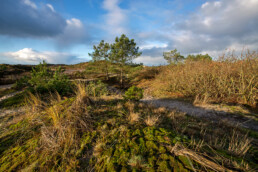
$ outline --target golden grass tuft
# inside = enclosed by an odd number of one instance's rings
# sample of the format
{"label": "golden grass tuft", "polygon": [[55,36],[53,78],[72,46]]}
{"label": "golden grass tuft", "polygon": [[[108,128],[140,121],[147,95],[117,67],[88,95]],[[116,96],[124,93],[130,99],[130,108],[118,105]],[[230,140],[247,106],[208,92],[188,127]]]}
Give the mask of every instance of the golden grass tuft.
{"label": "golden grass tuft", "polygon": [[128,108],[129,112],[133,112],[135,107],[135,103],[130,101],[129,101],[125,103],[125,106]]}
{"label": "golden grass tuft", "polygon": [[252,140],[248,138],[248,134],[244,135],[246,136],[241,136],[234,130],[233,129],[232,137],[230,138],[228,150],[234,154],[237,155],[244,156],[251,147],[251,144]]}
{"label": "golden grass tuft", "polygon": [[147,117],[144,121],[147,126],[156,126],[158,123],[160,118],[158,117],[160,116],[149,116],[151,115],[147,116]]}
{"label": "golden grass tuft", "polygon": [[28,92],[28,95],[25,100],[26,101],[27,109],[29,109],[31,114],[37,112],[41,110],[45,107],[46,103],[39,97],[41,96],[37,94],[33,94],[30,92]]}
{"label": "golden grass tuft", "polygon": [[128,118],[129,123],[135,123],[139,121],[140,119],[140,114],[138,113],[130,112]]}

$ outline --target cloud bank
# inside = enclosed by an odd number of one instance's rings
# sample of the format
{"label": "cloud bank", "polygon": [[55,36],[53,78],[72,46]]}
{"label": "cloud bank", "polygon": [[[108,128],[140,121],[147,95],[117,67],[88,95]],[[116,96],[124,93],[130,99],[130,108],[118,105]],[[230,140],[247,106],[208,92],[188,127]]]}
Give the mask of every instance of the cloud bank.
{"label": "cloud bank", "polygon": [[13,37],[29,38],[38,39],[45,39],[49,38],[55,42],[59,48],[64,48],[78,44],[82,43],[88,39],[88,36],[85,28],[83,24],[80,20],[76,18],[66,19],[56,12],[54,8],[51,4],[44,4],[42,2],[40,6],[38,6],[33,2],[29,0],[5,0],[1,2],[0,9],[0,35],[7,35]]}
{"label": "cloud bank", "polygon": [[[181,17],[180,20],[176,20],[170,21],[169,18],[174,16],[165,16],[168,21],[160,31],[153,30],[146,32],[138,33],[138,39],[144,38],[147,41],[158,41],[168,45],[166,48],[153,46],[152,48],[143,48],[143,56],[146,56],[147,61],[150,62],[150,57],[152,57],[155,65],[158,58],[162,57],[162,52],[177,48],[182,53],[185,55],[195,53],[209,53],[215,57],[221,55],[226,49],[231,50],[242,51],[243,47],[253,50],[257,50],[258,46],[258,14],[257,10],[258,4],[258,0],[250,0],[246,1],[238,0],[219,0],[215,1],[207,1],[189,15]],[[144,62],[144,58],[141,56],[141,62]]]}
{"label": "cloud bank", "polygon": [[78,63],[82,61],[82,59],[80,59],[75,55],[67,53],[55,52],[51,52],[47,51],[41,52],[34,50],[30,48],[25,48],[15,52],[10,52],[0,53],[0,57],[4,59],[4,61],[7,61],[12,64],[22,63],[31,64],[38,64],[38,63],[43,61],[44,59],[47,63],[56,64],[71,64]]}
{"label": "cloud bank", "polygon": [[54,11],[53,7],[49,4],[47,5],[43,5],[39,7],[36,4],[29,0],[5,0],[1,1],[0,10],[0,24],[1,22],[0,30],[0,34],[19,37],[51,37],[59,34],[63,32],[67,24],[64,18]]}

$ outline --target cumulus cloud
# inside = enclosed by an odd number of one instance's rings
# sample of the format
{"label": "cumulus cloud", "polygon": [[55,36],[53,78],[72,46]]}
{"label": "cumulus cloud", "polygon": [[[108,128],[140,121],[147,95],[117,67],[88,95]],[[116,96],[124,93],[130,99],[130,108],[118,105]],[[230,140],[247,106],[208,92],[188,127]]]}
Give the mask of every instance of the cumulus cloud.
{"label": "cumulus cloud", "polygon": [[44,59],[47,63],[58,64],[68,64],[81,62],[81,58],[80,60],[76,55],[68,54],[70,53],[54,52],[47,51],[41,52],[37,51],[30,48],[25,48],[15,52],[10,52],[0,53],[0,56],[3,61],[7,63],[18,64],[18,63],[37,64],[40,62],[42,62]]}
{"label": "cumulus cloud", "polygon": [[214,36],[224,36],[241,37],[248,34],[255,32],[257,33],[258,21],[258,15],[257,10],[258,4],[258,0],[250,0],[246,1],[238,0],[222,0],[220,1],[215,1],[207,2],[203,4],[198,12],[183,23],[181,27],[183,29],[189,29],[193,31],[193,32],[205,34],[210,34]]}
{"label": "cumulus cloud", "polygon": [[103,5],[103,9],[107,10],[107,14],[104,16],[105,22],[105,24],[104,29],[108,31],[112,36],[116,36],[120,35],[124,33],[126,34],[128,31],[125,26],[127,20],[126,11],[126,10],[120,8],[119,5],[120,1],[118,0],[104,0]]}
{"label": "cumulus cloud", "polygon": [[149,40],[155,40],[163,43],[167,45],[166,47],[152,47],[147,49],[143,49],[143,55],[147,56],[148,64],[152,59],[154,64],[157,63],[156,59],[161,59],[163,52],[177,48],[183,55],[201,53],[209,53],[216,58],[227,50],[230,51],[234,50],[237,52],[241,52],[243,48],[253,50],[257,50],[258,44],[258,14],[257,10],[258,4],[258,0],[250,0],[246,1],[238,0],[218,0],[214,1],[208,1],[199,6],[197,10],[177,21],[175,20],[170,23],[165,23],[166,27],[160,29],[162,33],[155,31],[138,33],[138,38],[143,38]]}
{"label": "cumulus cloud", "polygon": [[63,32],[66,27],[67,23],[65,19],[57,13],[55,11],[52,5],[48,4],[46,5],[42,4],[39,8],[36,4],[29,0],[5,0],[1,1],[0,10],[0,34],[13,36],[20,37],[50,37],[55,36]]}
{"label": "cumulus cloud", "polygon": [[236,44],[242,44],[242,46],[246,46],[252,48],[258,45],[258,15],[257,10],[258,4],[258,0],[250,0],[246,1],[238,0],[221,0],[219,1],[209,1],[202,4],[198,11],[193,14],[185,21],[181,22],[177,25],[178,33],[174,36],[173,41],[174,46],[184,49],[188,52],[200,52],[205,50],[212,51],[217,50],[221,50],[232,47]]}

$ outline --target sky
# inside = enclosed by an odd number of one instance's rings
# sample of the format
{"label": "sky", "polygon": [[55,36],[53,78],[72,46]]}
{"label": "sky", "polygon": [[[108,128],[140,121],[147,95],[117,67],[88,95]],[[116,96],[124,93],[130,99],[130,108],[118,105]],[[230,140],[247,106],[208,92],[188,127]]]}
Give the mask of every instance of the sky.
{"label": "sky", "polygon": [[0,63],[17,64],[37,64],[43,60],[49,63],[60,64],[74,64],[91,60],[88,54],[93,51],[93,45],[98,44],[102,40],[111,43],[122,34],[126,34],[130,39],[134,39],[143,54],[133,62],[149,65],[161,65],[166,63],[162,56],[163,52],[172,50],[176,48],[183,55],[202,53],[200,54],[209,54],[215,58],[229,51],[233,51],[239,52],[245,49],[258,51],[258,0],[186,0],[182,1],[178,0],[0,0]]}

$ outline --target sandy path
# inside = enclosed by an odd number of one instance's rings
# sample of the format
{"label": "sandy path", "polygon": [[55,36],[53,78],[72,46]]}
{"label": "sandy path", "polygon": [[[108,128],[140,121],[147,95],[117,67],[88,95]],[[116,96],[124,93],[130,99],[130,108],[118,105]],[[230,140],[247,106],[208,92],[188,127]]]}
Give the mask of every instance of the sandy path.
{"label": "sandy path", "polygon": [[7,85],[0,85],[0,89],[9,89],[15,84],[9,84]]}
{"label": "sandy path", "polygon": [[0,102],[4,100],[14,96],[24,91],[17,91],[12,93],[11,93],[4,96],[0,98]]}
{"label": "sandy path", "polygon": [[209,109],[208,109],[201,107],[193,106],[195,105],[186,102],[170,99],[157,99],[153,97],[149,96],[145,96],[142,100],[139,101],[149,104],[150,104],[156,107],[164,107],[170,110],[177,110],[187,114],[191,116],[208,119],[214,122],[223,122],[233,126],[239,126],[245,128],[251,129],[257,131],[258,131],[258,122],[251,118],[244,117],[237,114],[233,114],[228,112]]}

